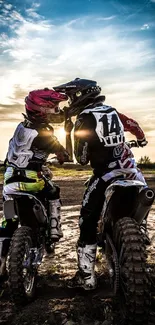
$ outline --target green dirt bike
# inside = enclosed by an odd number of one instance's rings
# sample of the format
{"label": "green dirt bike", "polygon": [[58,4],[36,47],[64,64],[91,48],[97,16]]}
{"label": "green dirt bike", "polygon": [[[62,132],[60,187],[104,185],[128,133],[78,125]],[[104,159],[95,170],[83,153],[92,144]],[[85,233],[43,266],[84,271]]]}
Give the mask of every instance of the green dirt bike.
{"label": "green dirt bike", "polygon": [[[13,302],[17,305],[21,305],[33,299],[35,295],[37,279],[37,271],[39,266],[42,262],[44,252],[50,253],[54,252],[55,243],[53,243],[50,237],[50,230],[48,212],[48,203],[45,197],[44,200],[38,199],[37,194],[33,195],[29,193],[21,192],[14,195],[10,195],[10,200],[4,201],[4,214],[7,221],[14,220],[17,229],[14,232],[12,238],[7,236],[6,235],[6,228],[0,228],[0,265],[1,277],[5,269],[6,259],[7,257],[8,280]],[[42,174],[45,182],[49,183],[54,193],[55,190],[54,185],[51,179]]]}

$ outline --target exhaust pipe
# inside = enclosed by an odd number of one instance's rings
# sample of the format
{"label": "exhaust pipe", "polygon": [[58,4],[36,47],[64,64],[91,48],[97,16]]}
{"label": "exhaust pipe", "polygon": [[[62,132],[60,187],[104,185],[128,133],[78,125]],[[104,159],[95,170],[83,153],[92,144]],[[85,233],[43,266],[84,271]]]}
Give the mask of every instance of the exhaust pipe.
{"label": "exhaust pipe", "polygon": [[154,200],[155,194],[153,190],[151,189],[147,189],[146,193],[145,194],[146,198],[148,202],[151,201],[152,203],[151,204],[154,202],[151,200]]}
{"label": "exhaust pipe", "polygon": [[154,200],[155,196],[155,195],[154,191],[150,188],[144,188],[139,194],[138,198],[138,202],[134,216],[133,216],[136,221],[140,224],[142,223],[142,222],[146,217],[149,212]]}
{"label": "exhaust pipe", "polygon": [[40,224],[44,224],[46,221],[46,217],[41,206],[39,204],[35,204],[33,207],[33,211],[37,219]]}

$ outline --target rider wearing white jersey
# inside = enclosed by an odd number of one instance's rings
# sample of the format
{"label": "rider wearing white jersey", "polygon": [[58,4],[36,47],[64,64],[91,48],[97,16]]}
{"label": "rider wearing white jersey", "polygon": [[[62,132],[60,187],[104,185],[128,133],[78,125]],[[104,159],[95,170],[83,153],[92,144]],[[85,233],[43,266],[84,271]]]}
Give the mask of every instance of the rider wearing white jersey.
{"label": "rider wearing white jersey", "polygon": [[[46,197],[49,205],[48,210],[49,210],[51,239],[54,241],[58,241],[62,235],[60,219],[60,209],[61,205],[60,200],[60,188],[55,184],[55,193],[52,189],[44,180],[41,176],[42,171],[45,166],[48,155],[52,153],[56,154],[58,160],[61,164],[65,161],[67,161],[69,156],[65,149],[54,135],[54,128],[49,124],[56,121],[59,123],[64,121],[64,115],[59,107],[59,103],[68,99],[67,95],[61,94],[51,89],[45,88],[46,89],[32,90],[25,99],[26,116],[24,113],[24,121],[18,124],[13,136],[10,140],[7,155],[5,162],[6,169],[4,179],[3,196],[5,200],[9,199],[9,196],[20,192],[37,193],[38,196],[42,198]],[[7,236],[11,236],[16,225],[11,220],[7,220],[6,229]]]}

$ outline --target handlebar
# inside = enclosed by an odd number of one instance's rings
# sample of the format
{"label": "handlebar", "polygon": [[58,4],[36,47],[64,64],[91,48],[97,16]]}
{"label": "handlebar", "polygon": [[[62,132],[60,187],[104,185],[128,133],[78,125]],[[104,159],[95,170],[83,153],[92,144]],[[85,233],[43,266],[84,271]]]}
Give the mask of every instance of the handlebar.
{"label": "handlebar", "polygon": [[138,149],[139,146],[136,140],[131,140],[127,142],[125,142],[128,147],[130,148],[137,147]]}
{"label": "handlebar", "polygon": [[[132,147],[138,148],[139,146],[136,140],[131,140],[124,143],[130,148],[134,148]],[[51,164],[49,165],[59,164],[59,162],[56,155],[55,157],[54,155],[54,157],[47,159],[47,163]],[[72,162],[74,161],[68,160],[65,161],[68,162]]]}
{"label": "handlebar", "polygon": [[[47,159],[47,163],[51,164],[50,165],[58,164],[62,165],[61,164],[58,159],[57,156],[54,156],[54,157]],[[73,160],[67,159],[67,156],[65,160],[63,161],[65,162],[71,162],[69,163],[73,162]]]}
{"label": "handlebar", "polygon": [[52,164],[59,163],[58,158],[57,160],[57,156],[54,156],[54,157],[47,159],[47,163]]}

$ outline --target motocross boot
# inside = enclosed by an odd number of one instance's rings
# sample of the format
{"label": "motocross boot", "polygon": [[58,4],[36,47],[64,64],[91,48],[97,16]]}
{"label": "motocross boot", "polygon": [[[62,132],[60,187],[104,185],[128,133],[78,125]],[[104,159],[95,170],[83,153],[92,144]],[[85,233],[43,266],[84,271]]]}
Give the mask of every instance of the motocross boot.
{"label": "motocross boot", "polygon": [[61,218],[60,214],[61,204],[59,199],[55,199],[57,200],[50,200],[49,203],[49,210],[50,228],[50,232],[52,241],[56,242],[59,241],[60,238],[64,236],[63,235],[61,227],[61,223],[60,218]]}
{"label": "motocross boot", "polygon": [[75,287],[81,287],[85,289],[86,290],[92,290],[96,288],[97,284],[97,282],[94,269],[95,269],[96,253],[97,248],[97,244],[87,245],[86,245],[82,247],[79,243],[77,247],[78,263],[78,269],[79,269],[75,275],[68,283],[68,287],[72,288]]}

